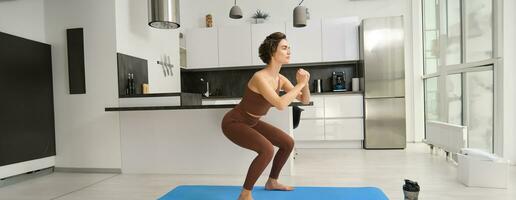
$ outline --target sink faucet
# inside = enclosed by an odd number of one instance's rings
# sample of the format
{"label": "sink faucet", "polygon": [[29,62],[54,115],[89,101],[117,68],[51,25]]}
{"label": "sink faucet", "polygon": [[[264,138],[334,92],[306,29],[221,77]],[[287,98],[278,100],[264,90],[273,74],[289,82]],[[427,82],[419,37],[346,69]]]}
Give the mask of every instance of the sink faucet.
{"label": "sink faucet", "polygon": [[199,79],[203,82],[206,82],[206,92],[202,94],[206,97],[209,97],[210,96],[209,87],[209,82],[204,80],[203,78]]}

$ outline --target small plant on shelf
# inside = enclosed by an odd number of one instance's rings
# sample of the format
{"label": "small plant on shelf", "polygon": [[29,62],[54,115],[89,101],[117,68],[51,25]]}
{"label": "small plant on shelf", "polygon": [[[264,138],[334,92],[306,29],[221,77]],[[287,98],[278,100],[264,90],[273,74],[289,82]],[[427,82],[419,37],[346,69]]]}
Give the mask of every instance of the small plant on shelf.
{"label": "small plant on shelf", "polygon": [[252,18],[255,19],[255,23],[263,23],[269,16],[269,14],[259,9],[253,14]]}

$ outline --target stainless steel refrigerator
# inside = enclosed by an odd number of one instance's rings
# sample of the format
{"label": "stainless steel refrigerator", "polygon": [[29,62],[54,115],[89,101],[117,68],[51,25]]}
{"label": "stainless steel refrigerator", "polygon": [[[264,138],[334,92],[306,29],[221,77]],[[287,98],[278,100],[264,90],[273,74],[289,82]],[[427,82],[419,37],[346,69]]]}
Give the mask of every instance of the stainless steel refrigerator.
{"label": "stainless steel refrigerator", "polygon": [[361,23],[360,30],[360,43],[361,47],[360,60],[360,70],[363,76],[364,102],[365,117],[364,124],[365,130],[364,149],[404,149],[406,145],[405,98],[405,78],[404,55],[404,41],[403,16],[397,16],[395,17],[388,17],[364,19]]}

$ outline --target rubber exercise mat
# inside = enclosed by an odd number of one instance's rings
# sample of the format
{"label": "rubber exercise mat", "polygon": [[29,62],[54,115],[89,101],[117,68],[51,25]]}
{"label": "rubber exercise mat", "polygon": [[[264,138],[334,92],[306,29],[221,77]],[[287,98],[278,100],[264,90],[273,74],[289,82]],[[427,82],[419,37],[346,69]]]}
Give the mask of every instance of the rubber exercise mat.
{"label": "rubber exercise mat", "polygon": [[[295,190],[291,191],[268,191],[261,187],[254,187],[253,192],[253,198],[256,200],[388,200],[388,199],[381,189],[374,187],[295,187]],[[219,186],[197,185],[183,185],[177,187],[160,198],[160,200],[236,200],[241,190],[241,186]]]}

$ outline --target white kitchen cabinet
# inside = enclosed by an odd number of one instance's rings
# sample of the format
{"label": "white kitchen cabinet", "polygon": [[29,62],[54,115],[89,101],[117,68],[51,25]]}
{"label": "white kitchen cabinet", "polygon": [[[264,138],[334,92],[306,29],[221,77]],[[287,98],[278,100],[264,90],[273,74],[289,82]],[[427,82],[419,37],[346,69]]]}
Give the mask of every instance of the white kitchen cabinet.
{"label": "white kitchen cabinet", "polygon": [[324,102],[325,106],[325,109],[324,113],[326,118],[348,118],[363,117],[363,95],[332,95],[330,96],[325,96]]}
{"label": "white kitchen cabinet", "polygon": [[358,17],[345,17],[343,18],[339,18],[323,19],[321,23],[322,35],[322,62],[338,61],[359,60],[359,44],[358,27],[360,22]]}
{"label": "white kitchen cabinet", "polygon": [[284,32],[287,36],[287,40],[291,48],[291,63],[333,62],[336,61],[353,61],[359,59],[359,50],[358,27],[360,22],[358,17],[345,17],[341,18],[329,18],[321,20],[309,20],[306,27],[294,28],[291,22],[283,23],[242,25],[205,28],[196,28],[187,30],[185,36],[186,46],[187,68],[203,68],[237,66],[264,65],[259,56],[259,46],[268,35],[274,32]]}
{"label": "white kitchen cabinet", "polygon": [[301,120],[308,119],[324,119],[324,97],[322,96],[311,96],[311,97],[310,101],[314,102],[312,106],[299,106],[304,110],[301,115]]}
{"label": "white kitchen cabinet", "polygon": [[324,118],[324,111],[325,111],[324,107],[302,107],[304,110],[301,115],[301,119],[309,119]]}
{"label": "white kitchen cabinet", "polygon": [[363,127],[363,118],[351,118],[349,119],[325,119],[325,126],[324,124],[325,132],[325,140],[364,140]]}
{"label": "white kitchen cabinet", "polygon": [[252,65],[251,40],[251,27],[248,23],[247,25],[230,26],[220,27],[218,28],[219,62],[219,66],[223,67],[232,66],[247,66]]}
{"label": "white kitchen cabinet", "polygon": [[185,35],[187,54],[187,68],[204,68],[215,67],[219,66],[218,43],[218,33],[217,28],[197,28],[193,29],[188,29]]}
{"label": "white kitchen cabinet", "polygon": [[307,22],[307,26],[299,28],[293,27],[292,22],[286,24],[286,31],[287,39],[291,47],[291,58],[290,63],[299,63],[320,62],[322,61],[321,46],[321,20],[310,20]]}
{"label": "white kitchen cabinet", "polygon": [[325,124],[324,119],[304,119],[300,121],[299,126],[295,129],[294,130],[294,137],[296,141],[320,141],[324,140],[325,130]]}
{"label": "white kitchen cabinet", "polygon": [[260,24],[252,24],[251,27],[251,37],[252,45],[251,43],[252,60],[252,64],[255,65],[265,65],[261,59],[259,57],[259,47],[267,36],[275,32],[280,32],[285,33],[285,23],[277,23],[275,24],[264,23]]}
{"label": "white kitchen cabinet", "polygon": [[[294,130],[294,137],[296,141],[311,142],[319,141],[321,145],[326,141],[340,142],[345,141],[360,141],[364,139],[363,114],[363,96],[360,94],[348,94],[340,95],[337,94],[333,95],[315,95],[310,98],[313,103],[313,106],[301,106],[304,110],[301,115],[300,125]],[[329,145],[333,143],[326,143]]]}
{"label": "white kitchen cabinet", "polygon": [[202,101],[202,105],[213,105],[230,104],[237,104],[242,100],[239,98],[237,99],[203,99]]}

